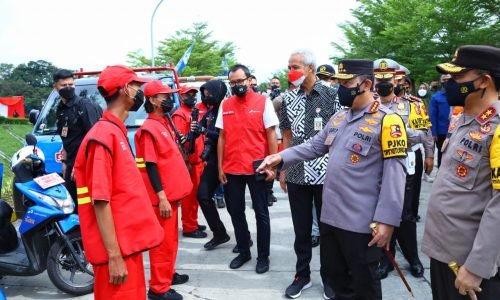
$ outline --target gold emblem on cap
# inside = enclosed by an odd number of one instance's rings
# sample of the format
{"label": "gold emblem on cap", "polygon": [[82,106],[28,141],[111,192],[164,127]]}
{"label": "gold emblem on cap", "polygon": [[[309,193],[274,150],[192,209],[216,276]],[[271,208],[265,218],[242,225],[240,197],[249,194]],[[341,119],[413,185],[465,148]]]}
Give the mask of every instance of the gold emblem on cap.
{"label": "gold emblem on cap", "polygon": [[379,69],[382,70],[386,70],[388,67],[388,63],[384,60],[382,60],[379,64]]}
{"label": "gold emblem on cap", "polygon": [[453,57],[451,61],[453,62],[457,59],[458,53],[458,48],[455,52]]}
{"label": "gold emblem on cap", "polygon": [[326,69],[326,67],[325,66],[321,66],[320,68],[320,72],[324,72]]}
{"label": "gold emblem on cap", "polygon": [[345,73],[346,70],[345,69],[342,63],[341,62],[338,66],[339,72],[341,73]]}
{"label": "gold emblem on cap", "polygon": [[460,89],[460,93],[464,94],[468,92],[468,87],[464,86],[463,85]]}

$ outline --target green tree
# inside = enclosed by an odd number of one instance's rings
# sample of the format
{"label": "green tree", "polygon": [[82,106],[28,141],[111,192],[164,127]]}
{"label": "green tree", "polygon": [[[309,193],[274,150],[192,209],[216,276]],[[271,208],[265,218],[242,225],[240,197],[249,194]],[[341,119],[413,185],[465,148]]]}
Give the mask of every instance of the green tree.
{"label": "green tree", "polygon": [[52,89],[52,74],[58,69],[49,62],[42,60],[31,61],[26,64],[20,64],[14,68],[13,65],[7,64],[0,64],[0,96],[24,96],[25,102],[25,110],[28,111],[33,108],[40,109],[42,105],[42,101],[49,95]]}
{"label": "green tree", "polygon": [[357,21],[344,23],[339,26],[343,32],[347,41],[347,45],[339,42],[332,42],[336,54],[330,58],[336,62],[343,58],[363,58],[376,59],[384,57],[393,59],[406,66],[412,72],[412,76],[419,81],[426,81],[438,77],[434,67],[437,63],[449,61],[458,46],[468,44],[486,44],[500,46],[500,18],[498,13],[500,9],[500,0],[485,1],[469,0],[359,0],[360,6],[352,10],[352,15],[356,17]]}
{"label": "green tree", "polygon": [[[194,23],[192,28],[178,30],[173,37],[172,36],[160,42],[155,59],[155,64],[158,65],[176,64],[184,54],[191,44],[195,43],[187,65],[182,72],[182,76],[211,75],[216,76],[220,75],[225,71],[222,62],[225,58],[229,67],[235,63],[234,53],[235,49],[235,45],[231,42],[223,42],[212,40],[211,36],[212,32],[208,30],[208,23]],[[139,51],[135,51],[128,54],[130,64],[135,67],[145,67],[151,65],[151,59],[146,57]]]}

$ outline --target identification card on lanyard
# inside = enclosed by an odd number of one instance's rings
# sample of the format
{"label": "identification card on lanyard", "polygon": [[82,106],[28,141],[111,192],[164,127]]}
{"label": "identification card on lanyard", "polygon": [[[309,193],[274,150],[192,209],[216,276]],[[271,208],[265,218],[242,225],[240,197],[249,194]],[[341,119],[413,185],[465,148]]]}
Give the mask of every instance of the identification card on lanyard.
{"label": "identification card on lanyard", "polygon": [[68,133],[68,117],[66,117],[65,125],[63,127],[61,131],[61,137],[67,137]]}
{"label": "identification card on lanyard", "polygon": [[321,108],[317,108],[316,111],[317,115],[314,119],[314,130],[317,131],[321,131],[323,128],[323,120],[319,115]]}

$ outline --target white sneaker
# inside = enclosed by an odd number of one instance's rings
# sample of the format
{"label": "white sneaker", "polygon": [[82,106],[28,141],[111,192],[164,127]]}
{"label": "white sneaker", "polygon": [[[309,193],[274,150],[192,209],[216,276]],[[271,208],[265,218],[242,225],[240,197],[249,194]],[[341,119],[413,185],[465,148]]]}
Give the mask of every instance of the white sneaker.
{"label": "white sneaker", "polygon": [[432,183],[434,181],[434,177],[431,176],[424,173],[424,177],[423,180],[427,182]]}

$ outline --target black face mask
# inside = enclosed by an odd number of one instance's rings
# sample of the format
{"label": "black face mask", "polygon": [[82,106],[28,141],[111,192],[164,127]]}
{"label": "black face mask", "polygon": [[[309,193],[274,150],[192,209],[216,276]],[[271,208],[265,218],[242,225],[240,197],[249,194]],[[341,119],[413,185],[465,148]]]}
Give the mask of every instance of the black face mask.
{"label": "black face mask", "polygon": [[260,91],[259,87],[255,86],[253,86],[251,87],[254,92],[258,93]]}
{"label": "black face mask", "polygon": [[143,91],[139,89],[133,99],[134,101],[134,103],[133,106],[128,110],[134,112],[136,111],[143,105],[144,101],[144,95]]}
{"label": "black face mask", "polygon": [[171,96],[167,98],[161,102],[161,108],[163,112],[164,113],[168,113],[172,110],[174,106],[174,102]]}
{"label": "black face mask", "polygon": [[242,98],[246,95],[247,91],[247,86],[245,85],[235,85],[235,86],[231,88],[232,92],[232,94],[238,96],[236,97]]}
{"label": "black face mask", "polygon": [[376,86],[376,90],[378,94],[379,95],[383,97],[390,95],[393,92],[394,88],[393,84],[391,82],[385,81],[380,81]]}
{"label": "black face mask", "polygon": [[184,99],[183,102],[185,105],[191,108],[195,105],[197,100],[195,96],[191,97],[189,97]]}
{"label": "black face mask", "polygon": [[397,84],[395,88],[394,86],[394,92],[396,96],[400,94],[400,92],[404,90],[404,86],[401,84]]}
{"label": "black face mask", "polygon": [[210,95],[209,96],[205,96],[205,100],[207,105],[214,106],[218,105],[217,104],[217,101],[215,97]]}
{"label": "black face mask", "polygon": [[276,85],[271,85],[271,90],[273,90],[273,91],[277,89],[280,89],[280,86]]}
{"label": "black face mask", "polygon": [[444,86],[446,94],[447,103],[451,106],[465,106],[465,100],[469,94],[470,94],[478,90],[474,86],[474,81],[478,79],[478,77],[474,80],[462,83],[459,83],[452,79],[450,79],[446,82]]}
{"label": "black face mask", "polygon": [[352,107],[353,102],[356,97],[357,96],[364,93],[364,91],[360,91],[360,86],[363,84],[364,80],[362,83],[353,88],[348,88],[342,85],[340,85],[338,91],[339,101],[342,106],[351,107]]}
{"label": "black face mask", "polygon": [[63,87],[62,89],[58,90],[59,95],[63,98],[67,100],[72,99],[75,95],[75,89],[76,88],[67,86],[68,87]]}

